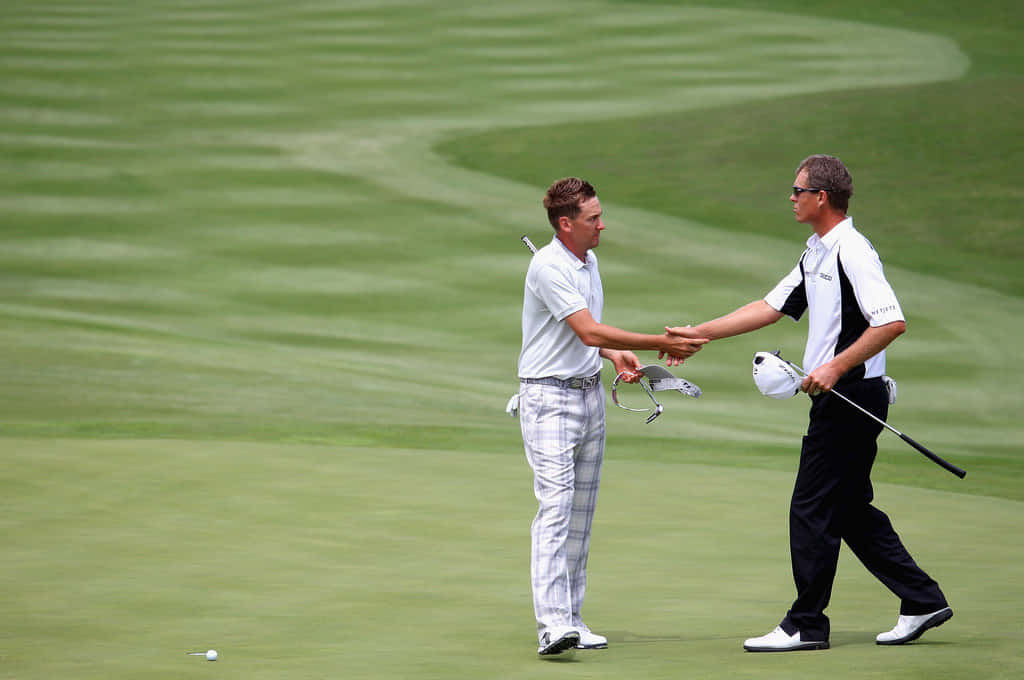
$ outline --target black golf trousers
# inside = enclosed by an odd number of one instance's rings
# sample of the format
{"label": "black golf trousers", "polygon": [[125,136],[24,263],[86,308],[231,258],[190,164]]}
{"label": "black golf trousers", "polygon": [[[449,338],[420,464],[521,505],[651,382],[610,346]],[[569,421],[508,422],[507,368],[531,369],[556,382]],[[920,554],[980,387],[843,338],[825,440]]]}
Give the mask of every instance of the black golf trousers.
{"label": "black golf trousers", "polygon": [[[813,397],[807,434],[803,439],[799,467],[790,508],[790,549],[797,596],[781,626],[790,635],[799,630],[804,641],[829,640],[829,620],[824,611],[829,602],[836,572],[841,541],[845,542],[868,570],[900,599],[900,613],[908,615],[924,614],[946,607],[947,602],[936,582],[920,569],[903,545],[886,514],[870,504],[874,495],[869,475],[877,452],[877,440],[883,427],[833,394],[825,393]],[[841,393],[883,420],[887,417],[888,405],[887,391],[881,377],[850,382],[835,386]]]}

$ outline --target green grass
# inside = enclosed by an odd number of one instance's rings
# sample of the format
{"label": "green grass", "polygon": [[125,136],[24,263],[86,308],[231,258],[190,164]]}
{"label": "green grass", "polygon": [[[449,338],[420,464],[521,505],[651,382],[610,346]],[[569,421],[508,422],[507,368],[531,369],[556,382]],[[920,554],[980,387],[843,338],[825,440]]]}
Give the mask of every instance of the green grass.
{"label": "green grass", "polygon": [[[1021,10],[1011,3],[980,2],[965,13],[941,3],[772,3],[538,2],[272,2],[235,0],[86,3],[8,2],[0,23],[0,407],[0,516],[6,556],[0,569],[0,678],[364,677],[368,678],[671,677],[1017,677],[1024,671],[1013,635],[1024,596],[1019,540],[1024,483],[1020,451],[1022,292],[1018,173],[1021,156]],[[591,561],[586,619],[613,641],[611,650],[548,664],[536,658],[528,580],[528,531],[534,507],[517,425],[501,411],[514,386],[525,253],[517,237],[548,238],[539,197],[555,176],[584,173],[600,188],[609,228],[600,251],[608,322],[646,332],[723,313],[767,291],[795,261],[806,234],[784,205],[792,169],[806,153],[839,152],[854,170],[856,221],[879,247],[910,324],[888,356],[901,393],[891,418],[898,428],[970,471],[959,481],[885,433],[874,476],[879,500],[922,565],[941,581],[958,613],[952,622],[908,649],[876,649],[872,635],[893,625],[897,603],[845,552],[831,608],[834,648],[827,653],[765,658],[741,653],[740,641],[774,626],[792,598],[784,519],[808,403],[764,401],[750,383],[752,352],[778,348],[799,358],[806,327],[789,323],[713,345],[677,371],[705,389],[700,401],[675,399],[653,426],[615,409]],[[216,665],[184,654],[212,647],[222,652]]]}
{"label": "green grass", "polygon": [[[460,139],[441,148],[455,161],[478,168],[503,168],[502,174],[535,185],[551,173],[551,158],[538,155],[512,166],[501,163],[516,148],[545,148],[555,159],[556,172],[570,173],[572,166],[582,167],[597,186],[620,202],[741,232],[797,237],[800,228],[787,224],[789,187],[800,159],[820,149],[839,156],[850,166],[856,189],[850,212],[891,264],[1021,296],[1024,288],[1019,262],[1024,255],[1024,230],[1020,229],[1018,171],[1024,160],[1019,121],[1024,117],[1024,78],[1016,77],[844,92],[817,99],[800,96],[751,106],[743,105],[623,121],[619,120],[567,130],[562,126],[495,131]],[[593,144],[594,140],[613,139],[610,144]]]}

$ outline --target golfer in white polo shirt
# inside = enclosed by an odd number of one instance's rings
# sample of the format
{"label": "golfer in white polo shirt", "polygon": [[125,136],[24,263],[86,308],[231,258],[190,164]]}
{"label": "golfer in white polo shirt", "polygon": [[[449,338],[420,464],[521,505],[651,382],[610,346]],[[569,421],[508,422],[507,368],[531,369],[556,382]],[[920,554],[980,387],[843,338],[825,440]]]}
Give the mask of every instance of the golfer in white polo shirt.
{"label": "golfer in white polo shirt", "polygon": [[539,508],[532,525],[531,576],[540,655],[559,654],[571,648],[598,649],[607,647],[607,638],[590,631],[581,618],[591,531],[605,444],[605,394],[600,382],[601,358],[609,359],[626,381],[638,381],[641,362],[631,350],[654,350],[683,361],[696,352],[706,340],[675,336],[638,334],[602,324],[603,291],[595,253],[604,226],[601,205],[593,186],[580,178],[564,178],[551,184],[543,200],[555,234],[550,244],[538,249],[526,274],[522,320],[522,348],[518,364],[520,382],[519,413],[526,456],[534,474],[534,489]]}
{"label": "golfer in white polo shirt", "polygon": [[900,304],[884,275],[879,255],[846,214],[854,186],[848,170],[837,157],[817,155],[806,158],[799,166],[790,198],[796,220],[814,229],[796,266],[768,295],[725,316],[696,326],[666,329],[673,333],[719,339],[755,330],[788,316],[798,321],[807,310],[810,327],[802,366],[810,373],[800,386],[812,399],[807,433],[802,442],[799,468],[791,501],[789,522],[791,558],[797,597],[781,623],[766,635],[746,640],[743,648],[753,652],[828,649],[831,624],[824,612],[830,600],[841,544],[844,540],[868,570],[901,600],[897,626],[876,636],[878,645],[898,645],[913,641],[926,631],[947,621],[953,613],[937,583],[914,562],[885,513],[874,506],[870,475],[882,426],[829,393],[833,387],[883,421],[888,414],[888,392],[883,380],[886,347],[906,329]]}

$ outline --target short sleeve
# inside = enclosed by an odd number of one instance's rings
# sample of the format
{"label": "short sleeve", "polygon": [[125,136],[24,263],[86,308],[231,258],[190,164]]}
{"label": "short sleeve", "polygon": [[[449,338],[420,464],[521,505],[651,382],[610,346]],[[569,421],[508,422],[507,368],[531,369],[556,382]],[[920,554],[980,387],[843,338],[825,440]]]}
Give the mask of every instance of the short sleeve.
{"label": "short sleeve", "polygon": [[791,272],[784,277],[764,298],[765,302],[774,309],[796,320],[800,319],[806,310],[808,305],[803,273],[801,265],[798,263]]}
{"label": "short sleeve", "polygon": [[904,317],[899,303],[891,286],[884,275],[882,264],[877,253],[866,240],[851,247],[844,247],[839,255],[841,266],[853,289],[859,308],[871,327],[876,327],[899,321],[904,321]]}
{"label": "short sleeve", "polygon": [[556,320],[561,321],[570,315],[588,307],[586,300],[570,276],[556,266],[545,264],[537,268],[534,272],[534,277],[527,282],[531,290],[544,304]]}

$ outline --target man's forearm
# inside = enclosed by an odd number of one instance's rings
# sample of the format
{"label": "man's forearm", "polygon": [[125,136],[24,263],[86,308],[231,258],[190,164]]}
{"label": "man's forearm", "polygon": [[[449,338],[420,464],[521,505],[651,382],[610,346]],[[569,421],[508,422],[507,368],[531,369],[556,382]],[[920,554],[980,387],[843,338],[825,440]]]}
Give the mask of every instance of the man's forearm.
{"label": "man's forearm", "polygon": [[893,340],[904,332],[906,327],[904,321],[897,321],[878,327],[869,327],[864,332],[855,342],[835,357],[832,362],[841,376],[856,366],[860,365],[886,348]]}
{"label": "man's forearm", "polygon": [[698,325],[692,329],[697,334],[712,340],[730,337],[750,332],[771,324],[779,320],[784,315],[771,307],[763,300],[756,300],[724,316]]}
{"label": "man's forearm", "polygon": [[572,314],[565,319],[568,324],[584,344],[609,350],[651,350],[665,353],[676,359],[685,359],[695,353],[706,342],[706,338],[672,336],[667,333],[660,335],[636,333],[597,322],[586,309]]}
{"label": "man's forearm", "polygon": [[897,337],[905,331],[905,323],[901,320],[877,327],[870,327],[851,345],[837,355],[830,361],[814,369],[804,380],[801,385],[802,390],[813,395],[823,391],[831,390],[841,377],[854,368],[880,352]]}
{"label": "man's forearm", "polygon": [[594,324],[586,329],[580,336],[581,341],[588,346],[594,346],[610,350],[647,350],[660,351],[665,348],[665,336],[636,333],[604,324]]}

